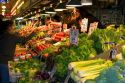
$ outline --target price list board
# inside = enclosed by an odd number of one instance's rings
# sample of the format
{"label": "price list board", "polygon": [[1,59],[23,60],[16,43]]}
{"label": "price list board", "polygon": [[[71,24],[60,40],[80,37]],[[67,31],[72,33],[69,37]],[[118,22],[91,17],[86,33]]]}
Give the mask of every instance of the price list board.
{"label": "price list board", "polygon": [[8,0],[0,0],[0,3],[4,3],[9,1]]}
{"label": "price list board", "polygon": [[122,24],[123,22],[122,16],[123,18],[123,16],[121,11],[119,10],[102,10],[100,16],[101,14],[101,18],[100,19],[103,25],[108,24]]}

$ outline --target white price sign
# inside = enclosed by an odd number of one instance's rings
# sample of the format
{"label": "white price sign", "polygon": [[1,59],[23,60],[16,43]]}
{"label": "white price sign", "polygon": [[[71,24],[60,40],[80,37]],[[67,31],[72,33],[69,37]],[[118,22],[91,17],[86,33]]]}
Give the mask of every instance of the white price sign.
{"label": "white price sign", "polygon": [[95,29],[96,31],[96,29],[98,26],[98,22],[93,22],[95,23],[90,23],[90,27],[89,30],[88,35],[91,35],[92,34]]}
{"label": "white price sign", "polygon": [[78,37],[79,31],[80,30],[76,29],[71,28],[70,31],[70,43],[76,45],[78,45]]}
{"label": "white price sign", "polygon": [[81,32],[86,32],[87,30],[88,24],[88,20],[89,19],[85,18],[81,20],[80,24],[81,28]]}

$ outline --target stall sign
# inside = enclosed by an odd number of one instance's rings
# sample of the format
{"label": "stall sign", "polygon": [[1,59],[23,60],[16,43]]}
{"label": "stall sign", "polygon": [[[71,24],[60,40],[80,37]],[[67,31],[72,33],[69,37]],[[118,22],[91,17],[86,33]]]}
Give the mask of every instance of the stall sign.
{"label": "stall sign", "polygon": [[90,27],[89,30],[88,35],[91,35],[92,34],[95,29],[96,31],[96,29],[98,26],[98,22],[93,22],[95,23],[90,23]]}
{"label": "stall sign", "polygon": [[0,0],[1,3],[8,2],[8,0]]}
{"label": "stall sign", "polygon": [[77,29],[71,28],[70,31],[70,44],[74,45],[78,45],[78,38],[79,30]]}
{"label": "stall sign", "polygon": [[80,24],[81,28],[81,32],[86,32],[87,31],[88,23],[88,18],[83,18],[85,19],[82,19]]}

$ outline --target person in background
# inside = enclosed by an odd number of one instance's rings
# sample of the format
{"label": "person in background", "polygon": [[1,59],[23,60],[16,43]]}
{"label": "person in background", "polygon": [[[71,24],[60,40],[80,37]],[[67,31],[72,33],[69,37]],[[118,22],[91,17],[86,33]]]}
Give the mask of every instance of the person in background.
{"label": "person in background", "polygon": [[103,28],[104,27],[101,23],[99,19],[92,14],[88,12],[85,8],[81,7],[77,8],[75,12],[74,11],[70,17],[71,19],[69,23],[68,22],[68,26],[70,29],[72,25],[78,26],[76,27],[78,28],[80,33],[82,33],[81,30],[80,24],[79,23],[82,19],[87,18],[88,18],[88,23],[87,32],[86,33],[90,32],[89,31],[90,24],[94,22],[98,22],[98,28]]}
{"label": "person in background", "polygon": [[46,17],[45,21],[45,25],[47,25],[47,26],[52,22],[51,17]]}
{"label": "person in background", "polygon": [[[91,13],[88,12],[85,8],[81,7],[82,8],[78,8],[79,10],[80,15],[82,19],[84,18],[88,18],[88,28],[87,33],[89,31],[90,23],[97,22],[98,22],[98,28],[102,28],[103,30],[104,27],[99,19]],[[83,11],[84,11],[84,12],[83,13]]]}
{"label": "person in background", "polygon": [[21,37],[13,33],[13,22],[8,20],[9,21],[1,21],[0,24],[0,83],[9,83],[9,72],[8,65],[8,61],[13,60],[14,55],[17,42],[18,43],[24,43],[30,39],[31,39],[34,34],[35,36],[35,34],[34,30],[29,36],[25,37]]}
{"label": "person in background", "polygon": [[56,15],[53,17],[53,21],[56,22],[61,22],[61,20],[60,16]]}

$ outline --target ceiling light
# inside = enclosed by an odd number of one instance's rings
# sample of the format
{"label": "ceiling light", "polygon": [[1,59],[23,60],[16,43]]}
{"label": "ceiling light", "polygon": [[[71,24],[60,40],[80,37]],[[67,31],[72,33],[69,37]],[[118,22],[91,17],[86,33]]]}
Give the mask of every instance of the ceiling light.
{"label": "ceiling light", "polygon": [[15,15],[13,14],[16,13],[16,10],[14,10],[11,14],[11,15]]}
{"label": "ceiling light", "polygon": [[52,5],[53,4],[50,4],[50,8],[46,9],[46,13],[51,14],[56,14],[56,13],[53,8]]}
{"label": "ceiling light", "polygon": [[80,2],[77,0],[69,0],[67,4],[66,5],[66,6],[75,7],[81,7],[82,6]]}
{"label": "ceiling light", "polygon": [[92,5],[92,0],[81,0],[81,4],[84,6],[88,5]]}
{"label": "ceiling light", "polygon": [[22,20],[24,18],[22,17],[19,17],[15,19],[19,20]]}
{"label": "ceiling light", "polygon": [[66,7],[66,3],[62,3],[62,0],[60,0],[60,2],[55,9],[55,11],[60,11],[67,10]]}
{"label": "ceiling light", "polygon": [[65,8],[70,9],[74,9],[76,7],[72,7],[68,6]]}
{"label": "ceiling light", "polygon": [[5,14],[5,12],[2,12],[3,17]]}
{"label": "ceiling light", "polygon": [[11,10],[12,13],[13,11],[17,6],[21,0],[18,0]]}
{"label": "ceiling light", "polygon": [[2,9],[5,9],[6,7],[7,6],[2,6]]}
{"label": "ceiling light", "polygon": [[22,2],[21,3],[17,8],[18,10],[24,3],[24,1]]}

